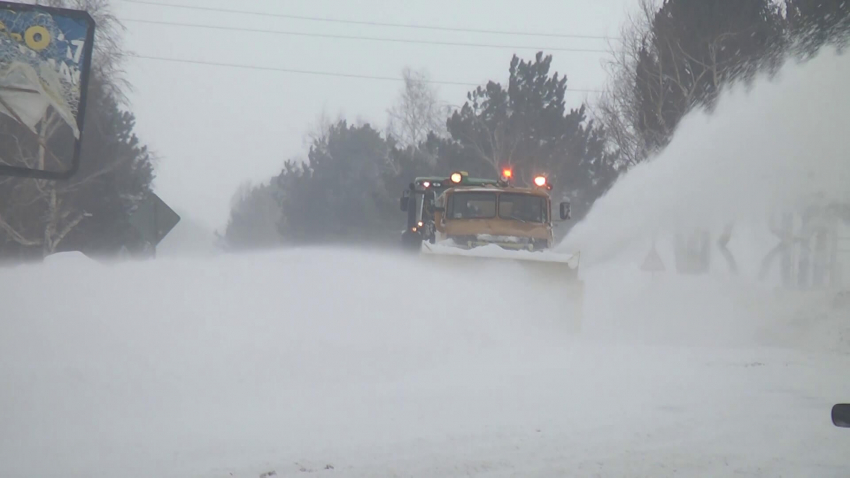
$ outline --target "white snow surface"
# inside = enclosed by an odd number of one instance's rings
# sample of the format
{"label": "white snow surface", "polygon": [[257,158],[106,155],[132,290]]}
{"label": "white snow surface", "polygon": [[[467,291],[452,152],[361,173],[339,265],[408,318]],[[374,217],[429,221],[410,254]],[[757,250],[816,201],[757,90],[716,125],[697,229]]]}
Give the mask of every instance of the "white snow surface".
{"label": "white snow surface", "polygon": [[[849,397],[846,309],[834,309],[820,297],[785,297],[720,278],[652,280],[638,271],[597,268],[587,271],[587,316],[581,336],[566,334],[557,299],[535,295],[535,284],[499,275],[495,264],[484,278],[479,270],[445,272],[434,264],[392,254],[334,250],[309,250],[97,266],[69,260],[0,270],[5,312],[0,326],[0,477],[256,477],[273,470],[277,476],[299,476],[307,470],[317,476],[848,476],[850,434],[829,423],[830,406]],[[421,285],[432,284],[432,301]]]}
{"label": "white snow surface", "polygon": [[[220,478],[274,476],[360,477],[433,476],[613,477],[726,476],[763,477],[850,477],[850,431],[833,427],[828,416],[833,403],[850,401],[850,299],[836,291],[782,292],[755,280],[753,267],[775,243],[762,230],[757,211],[811,192],[808,181],[828,179],[847,150],[847,135],[829,120],[846,126],[848,59],[826,58],[787,72],[777,85],[758,85],[742,107],[720,106],[708,129],[681,127],[686,139],[670,145],[680,162],[659,158],[624,178],[564,243],[594,258],[581,264],[586,289],[584,328],[578,335],[568,333],[560,297],[541,293],[541,286],[500,260],[448,271],[435,261],[391,253],[336,249],[305,249],[271,253],[161,259],[108,265],[60,255],[42,264],[0,269],[0,385],[0,477]],[[742,265],[738,276],[716,267],[706,276],[649,275],[638,270],[653,235],[707,220],[722,222],[731,216],[739,222],[731,246]],[[787,121],[802,130],[827,128],[831,144],[807,143],[813,152],[792,147],[793,127],[771,130],[769,123]],[[775,183],[765,179],[747,192],[742,175],[769,160],[779,165]],[[703,158],[716,150],[727,185]],[[804,156],[814,175],[804,174],[790,159]],[[670,270],[669,247],[659,240],[658,250]],[[743,128],[736,118],[745,115],[751,128]]]}

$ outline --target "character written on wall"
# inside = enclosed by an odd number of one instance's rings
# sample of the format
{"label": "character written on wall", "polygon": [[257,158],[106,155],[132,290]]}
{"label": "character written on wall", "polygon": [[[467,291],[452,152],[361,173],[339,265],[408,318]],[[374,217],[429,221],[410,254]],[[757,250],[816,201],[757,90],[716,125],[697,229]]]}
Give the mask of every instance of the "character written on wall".
{"label": "character written on wall", "polygon": [[677,272],[681,274],[695,275],[708,273],[710,269],[711,257],[711,235],[709,231],[701,229],[697,229],[687,235],[681,234],[676,234],[675,245],[675,260]]}
{"label": "character written on wall", "polygon": [[837,286],[840,281],[838,257],[838,216],[828,208],[816,203],[811,205],[798,214],[787,212],[781,214],[781,219],[778,225],[775,220],[771,220],[771,229],[780,241],[764,258],[760,274],[762,280],[767,278],[774,262],[779,258],[780,264],[780,279],[783,287],[802,290]]}
{"label": "character written on wall", "polygon": [[717,241],[718,248],[728,267],[728,270],[733,274],[738,274],[738,266],[736,261],[728,246],[731,240],[733,231],[735,226],[734,222],[728,222],[725,226]]}
{"label": "character written on wall", "polygon": [[[762,261],[759,276],[760,280],[766,280],[775,261],[778,257],[780,261],[780,280],[783,287],[792,287],[794,274],[793,273],[795,237],[794,232],[794,215],[788,212],[784,212],[779,214],[772,214],[769,219],[769,228],[779,241],[774,248],[769,251]],[[781,218],[777,222],[777,215]]]}
{"label": "character written on wall", "polygon": [[838,245],[837,237],[839,216],[835,214],[833,209],[827,205],[822,194],[818,194],[813,201],[803,212],[799,235],[800,239],[799,258],[797,273],[798,285],[799,289],[820,288],[836,285],[837,258],[836,253]]}

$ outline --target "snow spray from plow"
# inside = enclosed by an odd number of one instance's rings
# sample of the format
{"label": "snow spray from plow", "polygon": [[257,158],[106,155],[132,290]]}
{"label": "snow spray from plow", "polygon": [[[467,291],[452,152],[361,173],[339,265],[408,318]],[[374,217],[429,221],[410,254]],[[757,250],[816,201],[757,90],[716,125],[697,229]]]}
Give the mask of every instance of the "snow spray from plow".
{"label": "snow spray from plow", "polygon": [[423,243],[421,256],[423,260],[437,261],[441,266],[461,270],[479,270],[483,273],[491,270],[511,280],[532,285],[532,296],[528,299],[533,302],[535,297],[544,296],[557,298],[562,307],[561,316],[569,331],[579,332],[583,321],[584,303],[584,284],[579,278],[580,253],[568,255],[551,252],[507,251],[495,245],[490,245],[467,250],[451,247]]}
{"label": "snow spray from plow", "polygon": [[[769,314],[797,314],[790,321],[801,318],[796,310],[777,311],[776,303],[796,304],[814,316],[811,307],[824,307],[848,285],[850,254],[844,237],[850,236],[850,160],[847,155],[846,111],[850,110],[850,98],[845,79],[850,76],[850,57],[826,49],[817,57],[801,64],[788,63],[774,79],[758,78],[752,87],[737,86],[723,93],[712,114],[695,110],[682,121],[668,147],[657,156],[629,170],[555,249],[584,252],[582,267],[591,290],[599,285],[593,280],[605,271],[623,270],[621,287],[638,289],[631,303],[627,298],[633,293],[609,283],[605,288],[611,318],[638,312],[630,306],[657,301],[647,320],[680,328],[684,315],[693,314],[688,320],[716,320],[714,315],[684,305],[685,296],[721,313],[720,304],[735,302],[734,308],[745,302],[750,309],[725,332],[767,321],[772,325],[782,320]],[[639,269],[656,238],[658,251],[667,267],[656,284]],[[652,335],[635,324],[632,330]],[[694,285],[683,297],[685,284]],[[801,121],[801,115],[818,120]],[[681,302],[682,307],[666,307]]]}
{"label": "snow spray from plow", "polygon": [[[766,256],[778,243],[776,219],[790,213],[797,218],[797,224],[789,229],[792,236],[799,237],[803,231],[801,216],[811,216],[818,207],[846,229],[850,220],[845,214],[850,204],[850,161],[847,157],[846,123],[843,116],[850,107],[850,95],[846,90],[846,79],[850,74],[850,58],[828,51],[802,65],[787,65],[773,81],[762,79],[748,92],[741,86],[724,92],[713,114],[694,112],[683,120],[669,146],[659,155],[635,167],[620,179],[606,196],[598,200],[583,222],[578,224],[559,246],[558,250],[583,250],[585,266],[607,261],[637,242],[646,245],[653,236],[672,238],[701,230],[713,231],[720,240],[726,229],[730,231],[729,248],[741,262],[742,274],[755,276]],[[818,117],[818,122],[803,123],[799,121],[802,108],[808,115]]]}

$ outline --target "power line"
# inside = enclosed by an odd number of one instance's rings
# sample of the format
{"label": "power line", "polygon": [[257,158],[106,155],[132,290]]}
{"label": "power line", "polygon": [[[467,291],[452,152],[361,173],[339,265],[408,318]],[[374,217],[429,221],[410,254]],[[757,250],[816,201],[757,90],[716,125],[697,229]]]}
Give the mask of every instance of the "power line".
{"label": "power line", "polygon": [[[229,63],[184,59],[171,58],[132,54],[132,57],[143,59],[190,64],[223,67],[280,72],[324,76],[351,78],[390,81],[403,81],[402,78],[341,73],[293,69]],[[461,82],[448,81],[428,80],[428,83],[444,85],[469,86],[475,86],[474,84]]]}
{"label": "power line", "polygon": [[[234,68],[266,71],[312,75],[321,76],[351,78],[384,81],[402,82],[404,78],[394,77],[366,75],[308,70],[293,69],[241,64],[185,59],[172,58],[134,54],[130,54],[131,57],[142,59],[168,62],[210,66]],[[428,84],[473,87],[480,85],[473,83],[454,81],[424,80]],[[601,90],[585,89],[569,89],[568,87],[567,91],[578,93],[601,93]]]}
{"label": "power line", "polygon": [[264,12],[240,10],[212,7],[207,7],[161,3],[142,0],[120,0],[126,3],[130,3],[175,8],[214,12],[282,18],[310,21],[385,27],[418,29],[427,30],[461,32],[539,37],[607,40],[616,38],[597,35],[589,35],[542,33],[518,31],[478,29],[427,25],[405,24],[368,21],[348,20]]}
{"label": "power line", "polygon": [[127,22],[195,28],[273,34],[295,36],[329,38],[335,39],[358,40],[395,43],[406,43],[432,45],[508,49],[524,49],[542,51],[557,51],[591,53],[607,53],[607,50],[591,49],[583,49],[552,47],[539,47],[470,43],[404,39],[340,35],[332,34],[311,33],[258,29],[212,25],[133,19],[122,19]]}
{"label": "power line", "polygon": [[123,19],[127,22],[196,28],[273,34],[297,36],[369,41],[399,43],[406,43],[432,45],[506,49],[524,49],[542,51],[558,51],[592,53],[608,53],[608,50],[592,49],[585,49],[554,47],[543,47],[489,44],[421,40],[356,36],[299,32],[259,29],[213,25],[207,25],[134,19]]}

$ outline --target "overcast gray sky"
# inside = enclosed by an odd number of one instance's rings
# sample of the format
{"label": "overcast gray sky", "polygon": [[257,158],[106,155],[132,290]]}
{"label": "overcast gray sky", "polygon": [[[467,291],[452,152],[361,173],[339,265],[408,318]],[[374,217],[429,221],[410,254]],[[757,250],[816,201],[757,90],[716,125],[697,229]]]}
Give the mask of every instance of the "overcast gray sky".
{"label": "overcast gray sky", "polygon": [[[568,76],[568,88],[601,90],[607,78],[600,62],[608,55],[594,52],[553,51],[545,48],[608,50],[609,40],[522,36],[355,25],[273,17],[277,14],[376,22],[444,26],[448,27],[617,37],[620,26],[637,0],[527,0],[523,1],[441,0],[389,1],[367,0],[241,0],[114,0],[115,9],[127,28],[125,46],[135,54],[154,57],[383,77],[400,77],[402,68],[426,69],[433,80],[479,84],[491,79],[505,81],[510,58],[515,53],[531,59],[536,49],[481,48],[297,36],[144,23],[131,20],[197,24],[282,31],[462,43],[539,47],[552,54],[555,70]],[[304,136],[323,112],[333,118],[342,115],[352,121],[361,119],[383,129],[387,111],[403,85],[399,82],[309,75],[130,58],[127,64],[127,76],[135,89],[130,96],[140,138],[162,157],[157,166],[156,192],[184,216],[221,230],[228,219],[230,198],[243,180],[263,181],[279,171],[285,159],[306,157]],[[441,100],[461,105],[470,86],[439,85]],[[152,3],[263,12],[271,15],[249,15],[159,6]],[[577,107],[589,94],[575,91],[568,98]]]}

